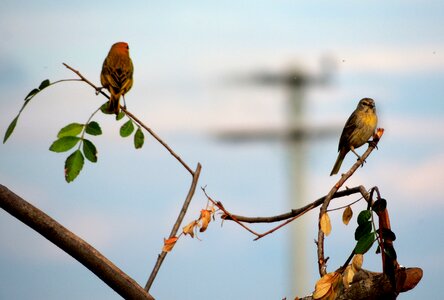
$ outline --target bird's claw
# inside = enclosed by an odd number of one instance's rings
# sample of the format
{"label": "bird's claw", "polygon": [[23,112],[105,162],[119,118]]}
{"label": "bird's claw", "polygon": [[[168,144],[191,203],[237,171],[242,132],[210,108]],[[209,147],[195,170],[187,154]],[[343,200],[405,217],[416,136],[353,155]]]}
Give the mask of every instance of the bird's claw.
{"label": "bird's claw", "polygon": [[361,162],[361,167],[362,167],[365,165],[363,164],[367,162],[363,159],[361,158],[363,157],[360,157],[356,160]]}
{"label": "bird's claw", "polygon": [[377,149],[378,151],[377,143],[373,140],[369,141],[368,142],[369,146],[370,146]]}

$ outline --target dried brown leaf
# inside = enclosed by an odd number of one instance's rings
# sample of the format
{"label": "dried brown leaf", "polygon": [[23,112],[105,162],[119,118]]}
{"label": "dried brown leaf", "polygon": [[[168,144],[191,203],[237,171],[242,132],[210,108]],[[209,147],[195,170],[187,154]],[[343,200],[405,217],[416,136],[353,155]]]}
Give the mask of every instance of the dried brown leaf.
{"label": "dried brown leaf", "polygon": [[350,206],[346,206],[348,207],[344,210],[342,217],[342,220],[345,225],[349,225],[348,224],[351,219],[353,215],[353,212]]}
{"label": "dried brown leaf", "polygon": [[162,251],[166,252],[170,252],[173,248],[178,239],[178,237],[171,237],[173,238],[165,239],[164,240],[164,246],[162,250]]}
{"label": "dried brown leaf", "polygon": [[339,273],[335,272],[334,280],[332,284],[332,291],[331,295],[327,298],[324,298],[330,300],[335,300],[336,299],[338,295],[340,295],[343,289],[342,275]]}
{"label": "dried brown leaf", "polygon": [[321,278],[318,281],[315,286],[315,290],[313,294],[313,299],[320,299],[324,300],[329,299],[334,299],[334,298],[336,294],[334,287],[338,285],[338,280],[341,281],[342,279],[341,274],[337,272],[333,272],[325,275]]}
{"label": "dried brown leaf", "polygon": [[186,236],[188,234],[193,238],[194,238],[194,234],[195,228],[198,224],[198,221],[194,220],[184,227],[183,228],[183,232]]}
{"label": "dried brown leaf", "polygon": [[347,288],[349,287],[353,280],[353,278],[355,274],[354,270],[351,265],[348,265],[345,270],[343,274],[343,285]]}
{"label": "dried brown leaf", "polygon": [[365,257],[361,254],[356,254],[353,258],[352,262],[352,266],[354,270],[356,273],[361,269],[363,262],[363,257]]}
{"label": "dried brown leaf", "polygon": [[210,223],[211,219],[211,210],[207,210],[203,209],[202,211],[201,209],[201,217],[200,215],[201,225],[200,232],[204,232],[207,228],[209,223]]}
{"label": "dried brown leaf", "polygon": [[321,229],[323,233],[327,236],[330,234],[331,230],[331,224],[330,219],[327,212],[321,216],[320,223]]}

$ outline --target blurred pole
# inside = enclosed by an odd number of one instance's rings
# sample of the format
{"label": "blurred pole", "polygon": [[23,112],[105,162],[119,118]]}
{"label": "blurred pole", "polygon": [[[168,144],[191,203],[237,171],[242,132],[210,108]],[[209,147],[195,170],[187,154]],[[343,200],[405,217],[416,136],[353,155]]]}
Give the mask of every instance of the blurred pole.
{"label": "blurred pole", "polygon": [[[304,113],[305,109],[305,80],[301,80],[303,76],[301,71],[292,70],[289,74],[289,80],[286,86],[288,95],[287,108],[287,129],[290,137],[287,141],[287,148],[286,146],[288,180],[287,184],[290,207],[295,208],[301,207],[307,203],[303,202],[306,198],[306,162],[307,158],[306,145],[303,130],[305,123]],[[307,224],[302,218],[292,223],[289,227],[290,237],[289,239],[290,243],[289,254],[290,262],[289,266],[290,280],[288,283],[291,297],[298,295],[305,295],[310,284],[308,273],[308,261],[307,248],[308,244],[307,233]]]}
{"label": "blurred pole", "polygon": [[[315,85],[322,86],[330,82],[333,69],[332,60],[328,58],[321,59],[321,73],[316,77],[298,68],[292,67],[281,73],[277,74],[266,72],[256,73],[249,77],[248,82],[261,85],[277,86],[285,88],[287,92],[286,117],[287,124],[284,132],[244,131],[233,131],[220,134],[221,138],[233,141],[263,140],[268,141],[282,138],[286,144],[286,149],[288,180],[288,192],[291,208],[297,208],[307,204],[306,192],[307,180],[307,140],[311,138],[320,138],[330,136],[337,131],[329,126],[322,128],[316,128],[305,121],[305,93],[307,88]],[[307,249],[311,244],[307,234],[307,223],[301,218],[289,225],[290,235],[290,245],[289,254],[290,258],[288,288],[291,297],[305,295],[313,290],[308,264],[312,261],[308,260]]]}

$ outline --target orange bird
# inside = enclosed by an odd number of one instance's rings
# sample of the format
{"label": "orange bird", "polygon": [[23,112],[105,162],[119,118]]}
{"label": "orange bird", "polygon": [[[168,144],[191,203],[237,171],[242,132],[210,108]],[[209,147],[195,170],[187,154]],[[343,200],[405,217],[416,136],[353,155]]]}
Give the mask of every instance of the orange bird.
{"label": "orange bird", "polygon": [[124,96],[131,88],[133,84],[133,64],[131,59],[129,56],[129,45],[125,42],[118,42],[113,45],[103,63],[100,79],[102,86],[110,92],[109,110],[117,114],[120,112],[120,96]]}

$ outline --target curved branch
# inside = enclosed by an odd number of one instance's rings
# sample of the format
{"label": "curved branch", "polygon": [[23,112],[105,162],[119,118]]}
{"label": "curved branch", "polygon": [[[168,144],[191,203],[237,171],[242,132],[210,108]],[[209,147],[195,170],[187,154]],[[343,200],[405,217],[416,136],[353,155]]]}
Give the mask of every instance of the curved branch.
{"label": "curved branch", "polygon": [[39,233],[51,242],[56,245],[86,267],[103,281],[121,296],[126,299],[155,299],[148,293],[131,278],[116,266],[98,251],[82,239],[64,227],[46,214],[23,199],[2,185],[0,185],[0,207]]}
{"label": "curved branch", "polygon": [[[297,209],[293,209],[289,212],[274,216],[266,217],[251,217],[236,215],[232,214],[231,216],[235,218],[239,221],[249,223],[270,223],[277,222],[289,219],[294,217],[298,217],[307,212],[315,208],[324,203],[326,196],[324,196],[309,204],[303,207]],[[331,198],[338,198],[361,192],[361,188],[365,188],[361,186],[351,188],[337,192]],[[222,219],[227,220],[234,220],[230,216],[225,214],[221,216]]]}
{"label": "curved branch", "polygon": [[369,142],[369,146],[368,148],[357,162],[353,165],[349,171],[342,175],[340,179],[333,187],[327,195],[321,208],[319,213],[318,232],[317,247],[318,265],[319,273],[321,277],[327,274],[326,265],[326,261],[324,255],[324,234],[321,228],[320,220],[323,214],[326,213],[329,204],[333,196],[338,190],[354,173],[362,164],[362,160],[363,162],[377,146],[378,143],[383,134],[384,130],[382,129],[378,129],[371,142]]}

